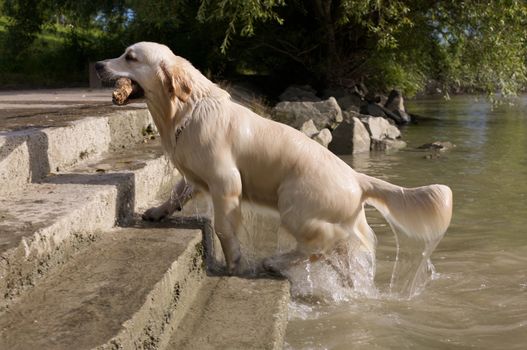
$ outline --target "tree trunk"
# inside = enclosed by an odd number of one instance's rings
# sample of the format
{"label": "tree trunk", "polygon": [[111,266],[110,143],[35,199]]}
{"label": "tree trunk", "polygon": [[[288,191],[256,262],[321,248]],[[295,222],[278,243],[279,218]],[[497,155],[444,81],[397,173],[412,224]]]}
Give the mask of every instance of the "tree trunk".
{"label": "tree trunk", "polygon": [[333,74],[333,71],[338,61],[338,56],[335,32],[335,23],[332,14],[332,10],[333,0],[313,0],[316,17],[321,26],[323,33],[322,40],[325,40],[325,45],[323,46],[325,50],[323,60],[324,62],[321,75],[324,84],[326,84],[330,81]]}

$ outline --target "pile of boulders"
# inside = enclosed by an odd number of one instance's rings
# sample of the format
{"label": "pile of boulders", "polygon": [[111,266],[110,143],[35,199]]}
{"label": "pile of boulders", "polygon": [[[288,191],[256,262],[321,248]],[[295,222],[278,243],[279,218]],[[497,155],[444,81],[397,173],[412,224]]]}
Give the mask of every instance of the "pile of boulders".
{"label": "pile of boulders", "polygon": [[316,91],[309,86],[292,86],[286,89],[279,97],[281,101],[272,110],[271,115],[273,119],[299,129],[305,134],[337,154],[349,154],[381,150],[382,151],[406,147],[406,142],[400,140],[401,134],[398,126],[409,123],[411,119],[405,108],[402,94],[394,89],[387,98],[369,93],[362,83],[350,89],[329,89],[317,95]]}

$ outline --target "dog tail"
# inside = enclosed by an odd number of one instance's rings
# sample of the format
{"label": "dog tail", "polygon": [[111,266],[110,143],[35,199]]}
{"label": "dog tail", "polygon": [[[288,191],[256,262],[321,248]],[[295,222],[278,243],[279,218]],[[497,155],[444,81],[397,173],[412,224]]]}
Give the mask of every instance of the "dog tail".
{"label": "dog tail", "polygon": [[441,238],[446,231],[450,223],[452,214],[452,190],[447,186],[437,184],[413,188],[405,188],[391,184],[385,181],[362,174],[360,174],[360,182],[363,192],[363,201],[375,207],[386,219],[394,231],[403,233],[409,237],[425,241],[434,241]]}

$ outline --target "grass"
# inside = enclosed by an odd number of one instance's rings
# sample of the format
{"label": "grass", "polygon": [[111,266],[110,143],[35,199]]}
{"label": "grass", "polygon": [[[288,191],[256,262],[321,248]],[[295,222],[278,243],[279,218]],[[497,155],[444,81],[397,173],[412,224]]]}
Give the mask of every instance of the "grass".
{"label": "grass", "polygon": [[88,58],[94,56],[96,51],[95,47],[101,34],[93,30],[84,30],[55,24],[51,25],[46,25],[29,48],[18,54],[16,59],[7,59],[9,51],[6,46],[8,18],[0,15],[0,88],[27,88],[88,86]]}

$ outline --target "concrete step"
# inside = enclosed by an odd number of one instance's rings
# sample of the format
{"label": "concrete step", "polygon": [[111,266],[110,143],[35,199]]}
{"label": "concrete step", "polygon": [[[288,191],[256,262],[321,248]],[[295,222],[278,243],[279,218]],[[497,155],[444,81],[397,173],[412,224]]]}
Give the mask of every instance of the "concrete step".
{"label": "concrete step", "polygon": [[167,330],[180,322],[192,301],[204,277],[203,251],[201,243],[201,230],[174,229],[172,221],[157,225],[140,223],[134,227],[113,229],[102,234],[100,239],[74,256],[65,264],[51,273],[34,288],[14,303],[0,315],[0,349],[77,349],[157,349],[169,340]]}
{"label": "concrete step", "polygon": [[7,111],[2,110],[0,118],[0,197],[19,192],[29,183],[40,181],[52,172],[61,172],[83,161],[96,158],[105,152],[127,147],[142,141],[153,123],[147,109],[142,104],[134,107],[114,107],[107,103],[94,106],[79,106],[65,109],[36,111],[31,109],[12,115]]}
{"label": "concrete step", "polygon": [[56,184],[91,184],[95,185],[102,184],[112,185],[121,188],[117,205],[118,218],[117,223],[124,226],[138,208],[148,207],[154,199],[168,197],[172,188],[180,176],[163,153],[159,139],[146,140],[142,143],[133,145],[110,152],[106,152],[96,159],[86,161],[65,172],[51,174],[44,181]]}
{"label": "concrete step", "polygon": [[282,349],[284,344],[284,338],[287,322],[287,316],[289,297],[289,282],[285,280],[259,279],[246,279],[235,277],[207,277],[188,312],[173,333],[166,349],[175,350],[187,350],[229,349],[233,350],[258,349]]}
{"label": "concrete step", "polygon": [[67,173],[49,175],[42,183],[27,185],[22,192],[0,197],[0,308],[10,303],[11,299],[32,286],[53,267],[64,264],[75,251],[97,240],[101,232],[109,229],[117,223],[126,224],[132,217],[137,206],[144,206],[155,199],[163,189],[168,190],[178,178],[161,152],[159,145],[155,143],[143,144],[125,150],[121,150],[104,155],[98,160],[84,163]]}
{"label": "concrete step", "polygon": [[[97,93],[96,102],[79,103],[78,91],[51,108],[49,94],[43,97],[43,104],[30,101],[40,94],[25,96],[30,108],[20,108],[24,102],[0,92],[0,242],[0,349],[163,349],[186,348],[273,349],[282,347],[286,321],[289,287],[287,281],[247,279],[205,276],[203,266],[215,266],[222,261],[221,249],[208,220],[199,216],[211,214],[208,202],[192,201],[183,212],[191,218],[176,217],[159,224],[148,224],[138,221],[138,208],[148,208],[157,198],[165,198],[179,176],[168,163],[156,141],[151,142],[148,127],[152,122],[144,105],[114,107],[109,104],[109,91]],[[275,222],[250,215],[252,224],[247,240],[254,249],[267,239],[253,239],[253,234],[263,230],[273,232]]]}

